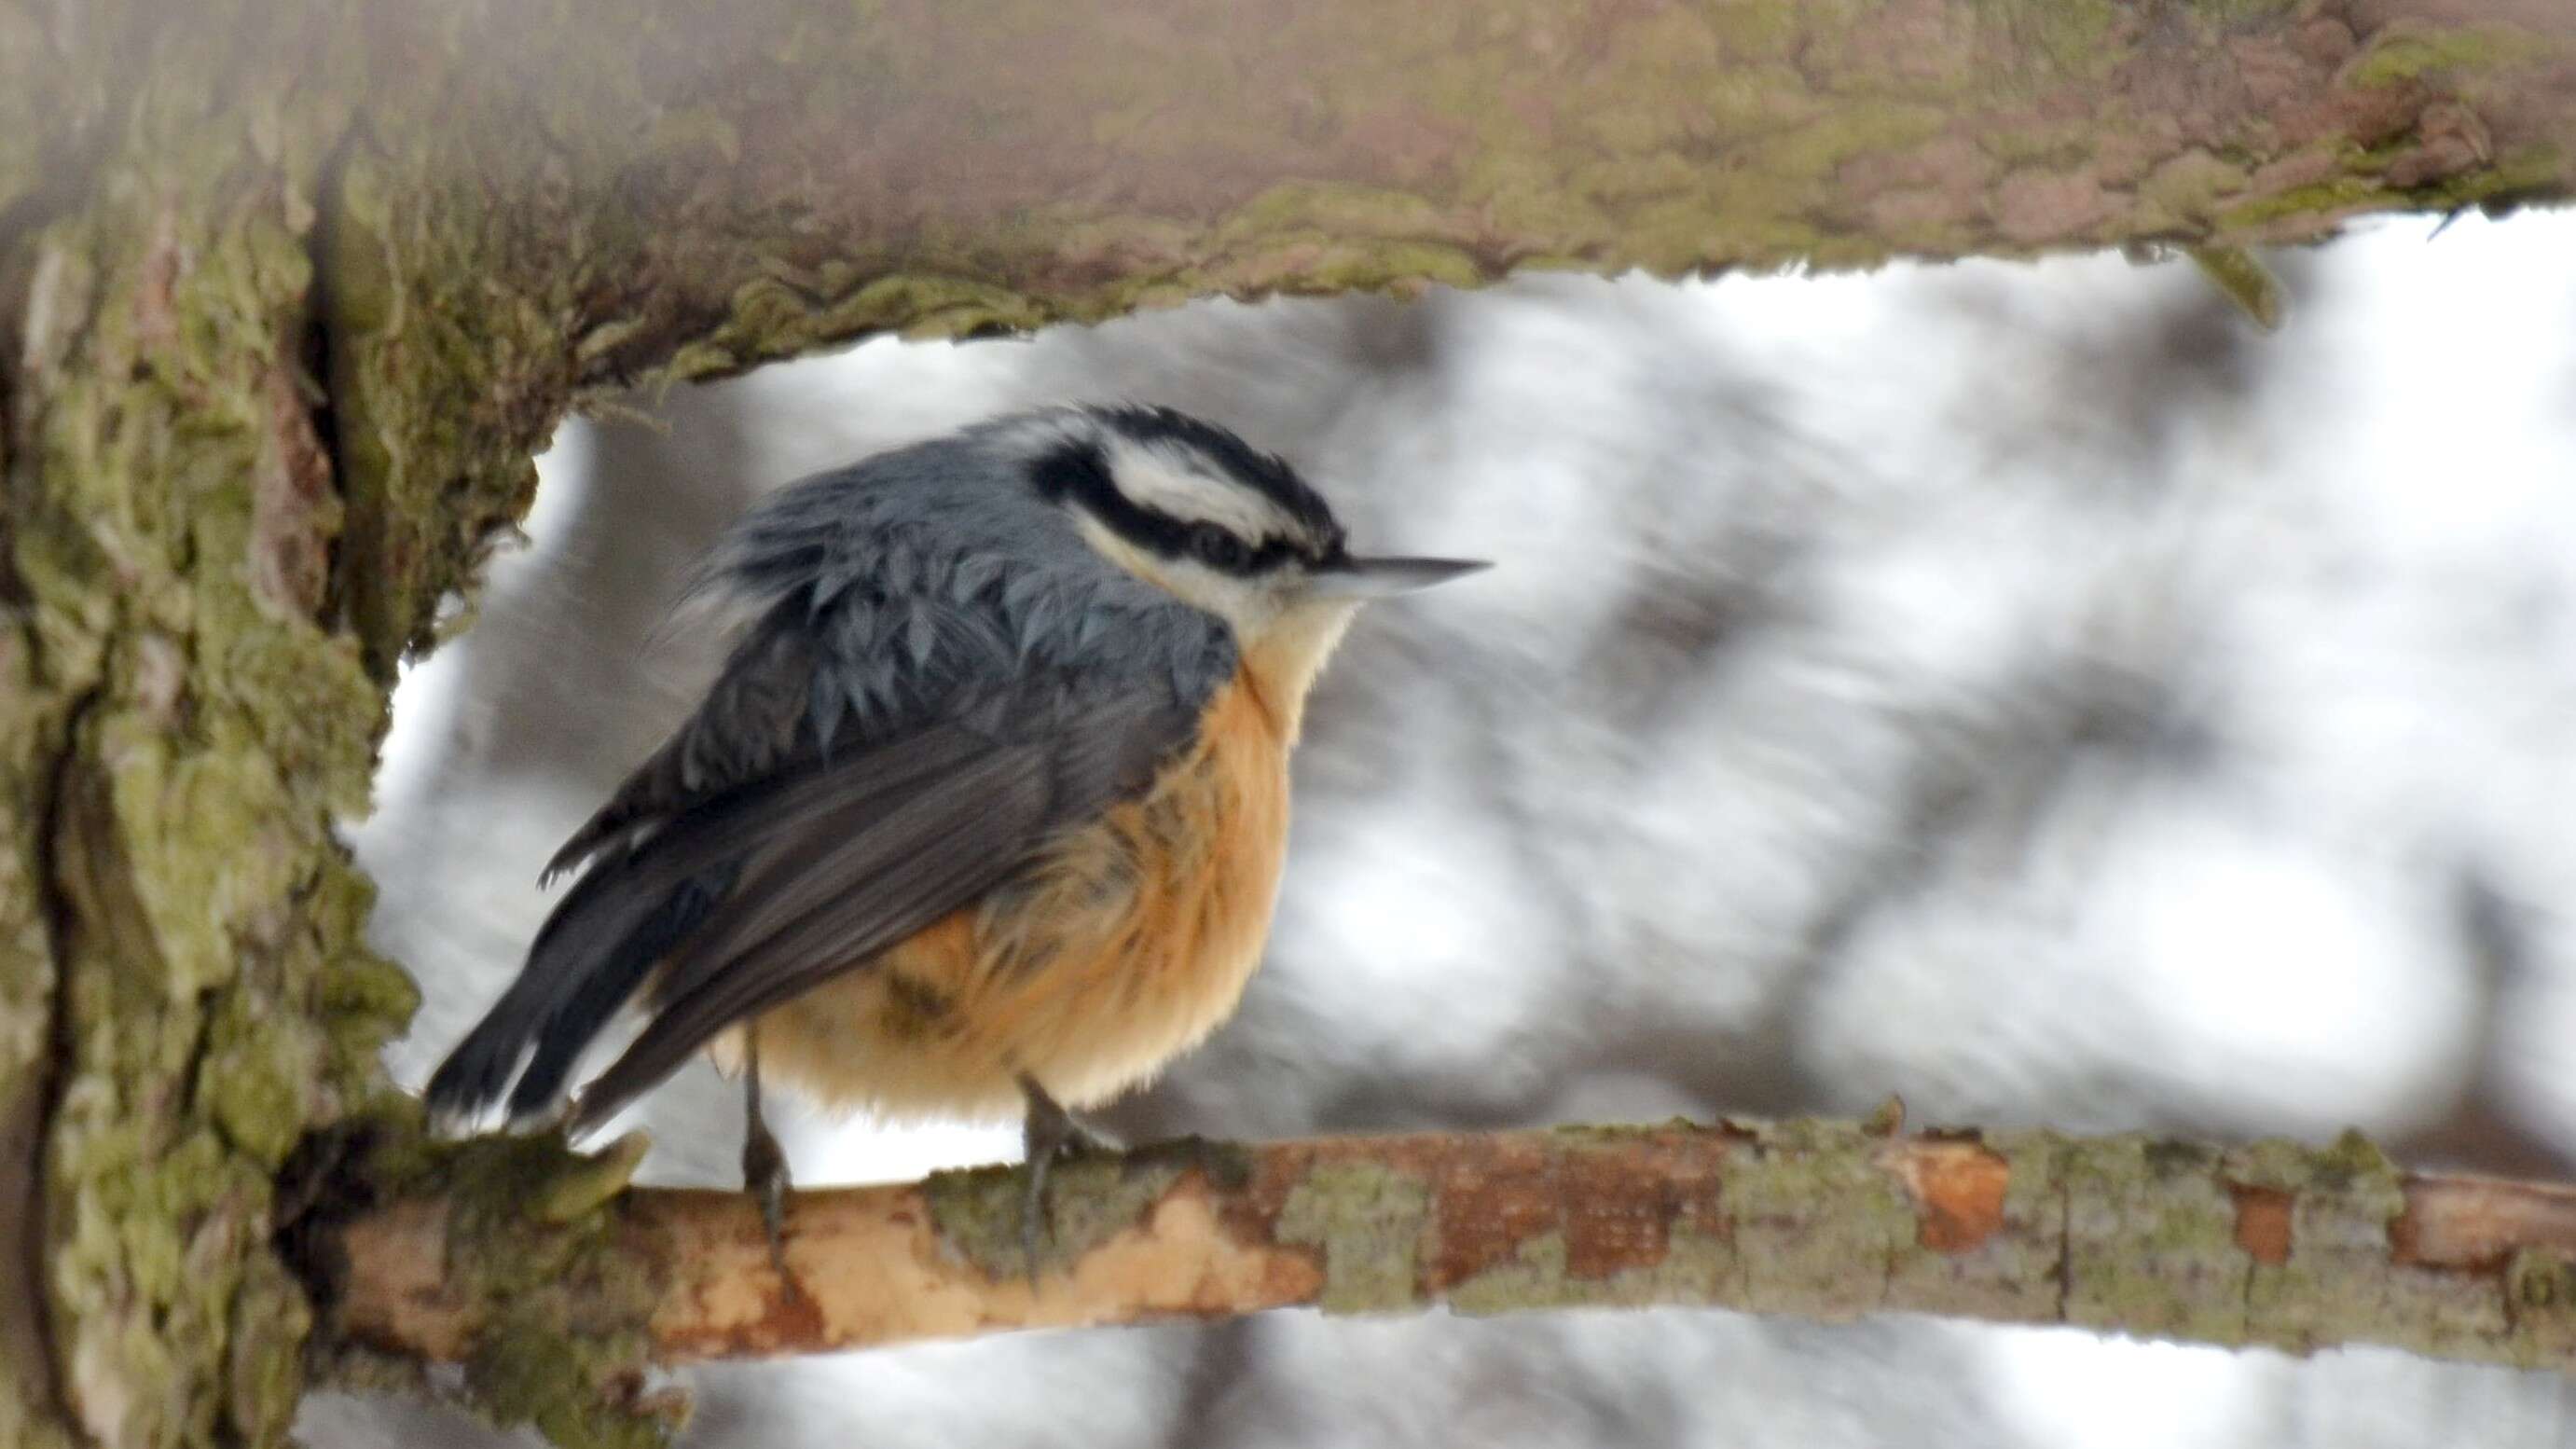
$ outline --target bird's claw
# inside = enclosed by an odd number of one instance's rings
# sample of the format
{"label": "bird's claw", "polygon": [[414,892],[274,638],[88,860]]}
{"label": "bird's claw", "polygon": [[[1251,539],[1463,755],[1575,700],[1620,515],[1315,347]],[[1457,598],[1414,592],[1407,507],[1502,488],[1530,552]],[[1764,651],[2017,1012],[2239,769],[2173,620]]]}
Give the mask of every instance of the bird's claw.
{"label": "bird's claw", "polygon": [[1021,1235],[1026,1275],[1033,1295],[1037,1290],[1042,1264],[1042,1248],[1054,1238],[1051,1202],[1047,1191],[1053,1167],[1059,1162],[1108,1151],[1106,1143],[1085,1129],[1032,1079],[1024,1074],[1019,1080],[1028,1104],[1023,1126],[1024,1156],[1027,1168],[1021,1219]]}
{"label": "bird's claw", "polygon": [[791,1300],[801,1295],[796,1279],[789,1272],[784,1249],[784,1229],[787,1201],[792,1186],[785,1153],[760,1114],[755,1094],[747,1119],[741,1162],[745,1188],[759,1203],[772,1265]]}
{"label": "bird's claw", "polygon": [[765,1127],[758,1127],[747,1140],[742,1158],[746,1190],[758,1199],[772,1264],[792,1297],[797,1291],[795,1279],[789,1274],[784,1251],[784,1227],[787,1198],[792,1186],[783,1151]]}

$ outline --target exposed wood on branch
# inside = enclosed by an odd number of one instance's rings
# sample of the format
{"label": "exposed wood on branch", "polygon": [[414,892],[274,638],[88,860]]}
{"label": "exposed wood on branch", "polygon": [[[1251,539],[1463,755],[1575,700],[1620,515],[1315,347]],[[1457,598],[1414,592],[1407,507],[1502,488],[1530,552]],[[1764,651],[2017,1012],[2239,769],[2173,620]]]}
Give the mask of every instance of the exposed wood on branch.
{"label": "exposed wood on branch", "polygon": [[[1881,1137],[1858,1125],[1807,1121],[1162,1147],[1064,1169],[1055,1180],[1058,1239],[1032,1284],[1016,1236],[1019,1171],[993,1168],[912,1185],[800,1193],[793,1201],[785,1253],[793,1287],[776,1276],[751,1201],[728,1192],[636,1190],[610,1202],[587,1281],[614,1282],[659,1362],[797,1354],[1011,1330],[1225,1316],[1293,1306],[1368,1313],[1688,1304],[1835,1319],[1879,1311],[1919,1312],[2299,1351],[2347,1343],[2391,1344],[2429,1355],[2576,1370],[2576,1188],[2401,1172],[2357,1135],[2320,1150],[2273,1141],[2235,1149],[2133,1136],[2087,1139],[2036,1132]],[[372,1349],[434,1361],[474,1355],[482,1303],[506,1298],[523,1328],[530,1305],[602,1328],[598,1300],[498,1264],[514,1236],[486,1233],[460,1271],[447,1198],[403,1200],[348,1223],[341,1331]]]}

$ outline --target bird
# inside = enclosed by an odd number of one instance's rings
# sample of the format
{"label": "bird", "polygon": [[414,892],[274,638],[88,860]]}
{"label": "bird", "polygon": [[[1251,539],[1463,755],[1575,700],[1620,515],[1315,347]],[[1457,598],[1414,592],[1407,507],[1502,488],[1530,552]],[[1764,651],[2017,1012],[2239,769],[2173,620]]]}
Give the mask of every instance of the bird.
{"label": "bird", "polygon": [[[683,595],[743,620],[704,699],[552,856],[543,880],[579,873],[534,937],[519,974],[433,1073],[424,1096],[435,1121],[467,1124],[501,1105],[509,1122],[589,1132],[703,1051],[744,1083],[746,1189],[756,1194],[780,1271],[790,1173],[762,1112],[763,1074],[828,1108],[904,1120],[1022,1120],[1031,1273],[1048,1166],[1099,1144],[1073,1117],[1149,1080],[1233,1014],[1264,953],[1286,855],[1290,759],[1310,690],[1362,605],[1487,568],[1481,560],[1354,556],[1330,504],[1287,462],[1218,425],[1164,406],[1060,404],[992,419],[790,483],[747,510],[709,549]],[[604,1071],[570,1091],[584,1051],[639,996],[642,1029]]]}

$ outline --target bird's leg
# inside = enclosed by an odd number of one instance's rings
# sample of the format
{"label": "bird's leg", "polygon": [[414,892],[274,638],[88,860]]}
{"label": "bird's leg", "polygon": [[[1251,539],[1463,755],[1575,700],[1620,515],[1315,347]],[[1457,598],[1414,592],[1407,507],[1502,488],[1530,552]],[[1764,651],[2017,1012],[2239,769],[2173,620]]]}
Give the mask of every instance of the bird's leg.
{"label": "bird's leg", "polygon": [[747,1023],[743,1026],[746,1128],[741,1161],[746,1191],[758,1199],[774,1268],[792,1296],[796,1291],[795,1280],[789,1276],[785,1258],[783,1234],[786,1200],[791,1184],[786,1159],[780,1144],[767,1127],[762,1110],[756,1027]]}
{"label": "bird's leg", "polygon": [[1016,1078],[1026,1100],[1023,1133],[1027,1180],[1021,1227],[1025,1258],[1033,1291],[1039,1271],[1041,1239],[1053,1236],[1046,1189],[1052,1166],[1059,1160],[1107,1150],[1104,1143],[1083,1128],[1030,1074],[1023,1072]]}

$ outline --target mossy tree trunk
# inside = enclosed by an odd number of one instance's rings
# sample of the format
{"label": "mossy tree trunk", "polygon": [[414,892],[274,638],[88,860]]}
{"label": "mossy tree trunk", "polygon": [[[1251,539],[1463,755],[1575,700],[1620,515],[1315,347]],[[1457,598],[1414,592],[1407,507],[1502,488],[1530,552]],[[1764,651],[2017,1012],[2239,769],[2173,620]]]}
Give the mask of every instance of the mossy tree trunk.
{"label": "mossy tree trunk", "polygon": [[411,1008],[409,981],[357,945],[370,896],[330,835],[333,815],[363,808],[386,696],[338,614],[333,553],[343,511],[315,369],[315,186],[348,110],[301,77],[351,72],[358,55],[321,14],[260,13],[165,27],[148,15],[62,6],[1,20],[0,218],[5,257],[6,513],[0,516],[0,835],[0,1183],[0,1340],[8,1363],[0,1420],[12,1442],[178,1443],[278,1439],[297,1395],[307,1295],[269,1247],[275,1178],[309,1126],[343,1116],[375,1090],[371,1055]]}
{"label": "mossy tree trunk", "polygon": [[271,1243],[291,1156],[318,1131],[364,1119],[397,1144],[411,1129],[373,1062],[413,1001],[408,981],[360,944],[368,896],[331,831],[362,806],[396,661],[430,642],[437,607],[530,497],[530,453],[583,398],[630,383],[720,374],[892,327],[948,335],[1097,317],[1203,293],[1470,285],[1527,265],[1680,272],[2158,242],[2227,245],[2315,238],[2358,211],[2565,199],[2576,186],[2576,36],[2558,0],[1886,0],[1693,0],[1659,6],[1302,3],[1228,7],[1153,0],[979,6],[971,24],[934,0],[612,5],[596,0],[445,5],[0,1],[0,970],[0,1441],[139,1444],[278,1440],[307,1371],[308,1298]]}

